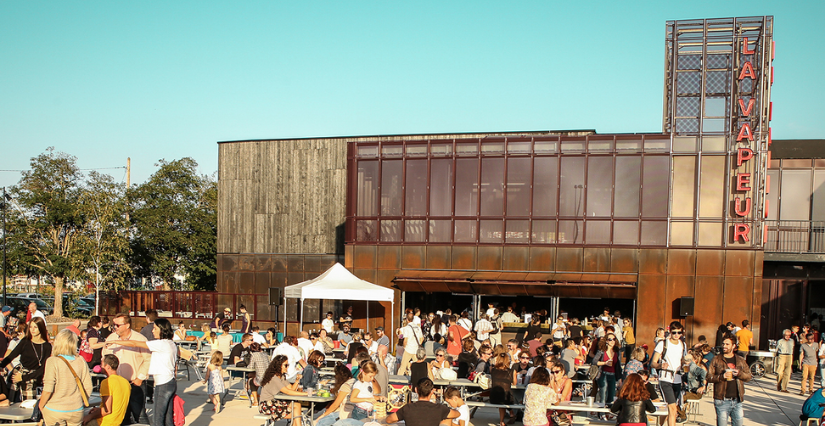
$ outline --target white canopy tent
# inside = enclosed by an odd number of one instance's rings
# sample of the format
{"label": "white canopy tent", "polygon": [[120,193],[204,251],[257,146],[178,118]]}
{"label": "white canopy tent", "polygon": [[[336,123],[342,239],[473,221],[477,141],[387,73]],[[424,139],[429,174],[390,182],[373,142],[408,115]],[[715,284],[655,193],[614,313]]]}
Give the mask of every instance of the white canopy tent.
{"label": "white canopy tent", "polygon": [[[359,279],[338,262],[326,271],[316,278],[286,287],[284,291],[285,305],[288,298],[301,299],[299,318],[300,322],[299,329],[303,326],[303,305],[305,299],[331,299],[369,301],[390,302],[394,312],[394,290]],[[391,314],[391,330],[394,330],[394,314]],[[367,322],[369,319],[369,303],[367,303]]]}

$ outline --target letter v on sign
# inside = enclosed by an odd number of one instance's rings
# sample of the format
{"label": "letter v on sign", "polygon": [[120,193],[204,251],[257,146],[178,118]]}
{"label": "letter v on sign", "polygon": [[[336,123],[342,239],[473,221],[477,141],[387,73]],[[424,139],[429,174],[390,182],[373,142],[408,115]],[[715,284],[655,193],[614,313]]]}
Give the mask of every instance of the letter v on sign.
{"label": "letter v on sign", "polygon": [[740,109],[742,116],[749,116],[752,111],[755,102],[754,99],[749,99],[747,107],[745,107],[744,101],[743,99],[739,99],[739,103]]}

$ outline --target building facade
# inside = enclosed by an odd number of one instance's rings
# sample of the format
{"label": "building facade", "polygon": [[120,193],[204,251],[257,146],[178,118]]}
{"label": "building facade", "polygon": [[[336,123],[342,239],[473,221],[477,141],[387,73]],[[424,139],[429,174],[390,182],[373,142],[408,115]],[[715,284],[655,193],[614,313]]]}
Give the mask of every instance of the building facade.
{"label": "building facade", "polygon": [[[663,126],[662,133],[604,135],[591,131],[561,131],[380,136],[365,137],[225,142],[219,144],[219,291],[266,294],[269,288],[293,284],[316,276],[335,261],[341,261],[360,278],[397,289],[396,319],[404,307],[463,310],[472,302],[523,306],[581,317],[600,313],[604,305],[635,319],[641,340],[672,320],[684,321],[690,336],[714,336],[720,322],[750,320],[758,337],[763,321],[763,249],[769,234],[763,217],[770,212],[770,93],[773,54],[773,17],[757,17],[667,22]],[[307,301],[303,317],[320,320],[323,311],[341,309],[344,301]],[[268,306],[258,313],[259,318],[296,320],[296,306],[277,311]],[[370,311],[383,313],[368,326],[389,324],[390,306],[372,305]],[[686,310],[692,297],[695,309]]]}

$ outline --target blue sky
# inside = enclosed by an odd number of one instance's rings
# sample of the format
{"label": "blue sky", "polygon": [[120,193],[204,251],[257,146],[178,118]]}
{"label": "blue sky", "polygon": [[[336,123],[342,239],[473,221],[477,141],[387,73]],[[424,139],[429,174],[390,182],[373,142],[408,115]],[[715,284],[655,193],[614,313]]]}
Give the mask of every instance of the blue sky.
{"label": "blue sky", "polygon": [[[140,1],[0,1],[0,169],[27,169],[30,159],[50,146],[78,157],[81,168],[122,166],[132,157],[132,183],[144,181],[155,169],[155,162],[190,156],[199,161],[202,174],[217,171],[217,140],[384,134],[502,131],[595,128],[600,133],[661,131],[665,20],[774,14],[777,49],[773,123],[773,138],[822,138],[815,125],[823,120],[819,103],[825,96],[822,80],[824,64],[819,31],[825,11],[824,1],[561,2],[545,1],[493,2],[432,2]],[[0,185],[16,184],[20,173],[0,172]],[[123,170],[111,170],[112,175],[122,180]]]}

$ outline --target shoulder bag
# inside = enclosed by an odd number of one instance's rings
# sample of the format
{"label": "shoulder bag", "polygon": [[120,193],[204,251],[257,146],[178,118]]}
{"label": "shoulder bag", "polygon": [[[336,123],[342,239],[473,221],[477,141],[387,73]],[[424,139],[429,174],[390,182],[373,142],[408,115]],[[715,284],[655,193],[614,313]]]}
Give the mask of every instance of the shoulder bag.
{"label": "shoulder bag", "polygon": [[61,356],[56,357],[60,359],[66,364],[73,376],[80,391],[84,407],[89,408],[90,407],[89,400],[84,387],[81,381],[73,368],[70,363],[66,359]]}

